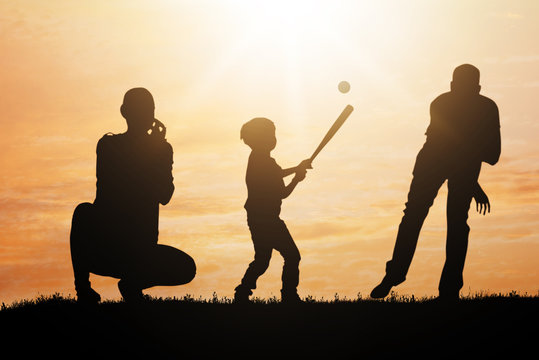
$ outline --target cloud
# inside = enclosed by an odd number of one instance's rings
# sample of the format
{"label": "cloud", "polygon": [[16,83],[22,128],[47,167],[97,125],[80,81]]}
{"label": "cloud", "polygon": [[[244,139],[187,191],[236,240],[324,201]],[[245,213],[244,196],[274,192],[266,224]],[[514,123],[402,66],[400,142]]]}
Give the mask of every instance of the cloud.
{"label": "cloud", "polygon": [[524,18],[525,17],[521,14],[515,12],[507,11],[505,12],[493,12],[489,13],[489,16],[497,18],[501,18],[505,19],[516,20]]}

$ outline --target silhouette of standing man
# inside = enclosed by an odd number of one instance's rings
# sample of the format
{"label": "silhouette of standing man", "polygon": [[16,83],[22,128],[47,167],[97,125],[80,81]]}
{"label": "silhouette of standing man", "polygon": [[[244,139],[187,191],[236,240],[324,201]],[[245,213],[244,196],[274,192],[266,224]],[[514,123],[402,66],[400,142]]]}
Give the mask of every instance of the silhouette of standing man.
{"label": "silhouette of standing man", "polygon": [[483,207],[490,209],[490,204],[486,195],[477,183],[482,161],[492,165],[496,164],[499,158],[501,149],[499,114],[495,102],[488,98],[480,95],[479,70],[472,65],[464,64],[454,69],[451,91],[441,95],[432,102],[430,108],[431,121],[426,133],[427,139],[417,156],[413,176],[403,217],[399,227],[392,258],[386,265],[386,275],[380,284],[371,291],[371,298],[382,298],[387,296],[391,289],[405,280],[415,250],[422,225],[441,185],[448,180],[446,259],[439,285],[439,298],[452,301],[458,300],[459,292],[463,285],[463,271],[468,242],[469,228],[467,224],[468,213],[472,197]]}
{"label": "silhouette of standing man", "polygon": [[167,205],[174,191],[172,172],[173,152],[171,145],[165,140],[165,126],[154,118],[154,100],[149,91],[143,88],[133,88],[126,93],[121,108],[121,114],[127,120],[128,130],[121,134],[106,134],[99,141],[97,147],[97,189],[94,203],[82,203],[77,206],[73,215],[70,240],[77,298],[78,302],[95,303],[100,302],[100,295],[90,287],[89,273],[119,278],[118,288],[125,301],[138,302],[143,300],[142,290],[156,285],[178,285],[190,282],[195,277],[196,269],[193,259],[182,251],[169,246],[158,244],[158,226],[159,204]]}

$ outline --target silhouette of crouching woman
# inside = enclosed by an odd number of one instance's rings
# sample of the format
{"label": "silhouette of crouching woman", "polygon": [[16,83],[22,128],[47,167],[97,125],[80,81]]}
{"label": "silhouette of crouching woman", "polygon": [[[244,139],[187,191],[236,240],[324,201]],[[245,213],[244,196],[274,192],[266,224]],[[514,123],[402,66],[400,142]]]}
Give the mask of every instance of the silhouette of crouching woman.
{"label": "silhouette of crouching woman", "polygon": [[196,273],[195,262],[189,255],[171,246],[158,244],[158,227],[159,205],[167,205],[174,191],[172,172],[173,154],[172,148],[165,138],[165,126],[154,118],[154,103],[152,95],[145,88],[133,88],[125,94],[121,112],[129,127],[124,134],[105,134],[97,144],[97,188],[95,202],[78,204],[73,214],[70,238],[71,254],[78,302],[95,303],[100,302],[100,295],[90,287],[89,273],[121,279],[117,285],[125,301],[135,302],[144,300],[142,290],[155,286],[168,286],[185,284],[191,281]]}

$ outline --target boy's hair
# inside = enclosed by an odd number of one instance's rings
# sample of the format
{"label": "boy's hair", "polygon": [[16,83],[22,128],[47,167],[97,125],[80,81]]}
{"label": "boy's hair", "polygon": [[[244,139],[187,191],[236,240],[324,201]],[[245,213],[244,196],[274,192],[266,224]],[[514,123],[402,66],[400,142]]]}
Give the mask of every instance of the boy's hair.
{"label": "boy's hair", "polygon": [[266,118],[258,117],[260,118],[254,118],[243,125],[240,132],[240,137],[248,146],[253,147],[257,142],[264,141],[268,135],[273,135],[276,129],[274,123],[270,120]]}

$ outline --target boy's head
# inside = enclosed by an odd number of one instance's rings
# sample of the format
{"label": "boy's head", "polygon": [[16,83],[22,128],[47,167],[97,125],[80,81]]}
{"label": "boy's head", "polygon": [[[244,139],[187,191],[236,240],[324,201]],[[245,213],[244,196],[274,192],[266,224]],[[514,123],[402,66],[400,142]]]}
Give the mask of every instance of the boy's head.
{"label": "boy's head", "polygon": [[132,88],[125,93],[122,105],[120,110],[122,115],[126,120],[130,129],[137,131],[146,132],[152,126],[154,119],[155,106],[153,97],[147,89],[139,87],[141,88]]}
{"label": "boy's head", "polygon": [[272,121],[266,118],[254,118],[243,125],[240,132],[240,138],[253,150],[272,151],[276,145],[275,126]]}

